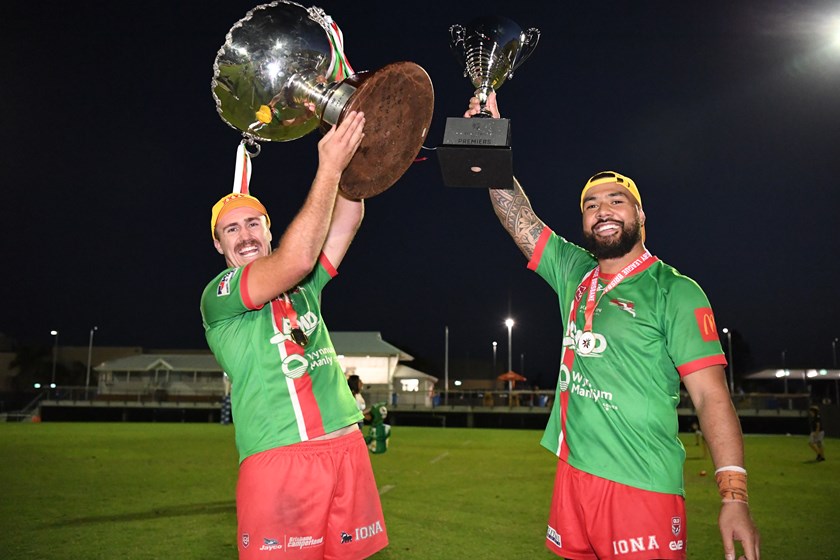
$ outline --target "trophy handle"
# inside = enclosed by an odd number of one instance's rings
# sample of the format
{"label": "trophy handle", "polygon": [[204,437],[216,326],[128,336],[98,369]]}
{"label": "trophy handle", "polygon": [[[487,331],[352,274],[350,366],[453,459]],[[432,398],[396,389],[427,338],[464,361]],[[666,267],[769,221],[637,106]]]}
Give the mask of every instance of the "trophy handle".
{"label": "trophy handle", "polygon": [[465,43],[465,35],[466,31],[464,26],[459,24],[454,24],[450,26],[450,47],[460,67],[464,68],[466,64]]}
{"label": "trophy handle", "polygon": [[540,30],[536,28],[530,28],[522,33],[522,47],[518,52],[515,60],[508,74],[508,79],[512,78],[515,70],[530,57],[537,45],[540,37]]}

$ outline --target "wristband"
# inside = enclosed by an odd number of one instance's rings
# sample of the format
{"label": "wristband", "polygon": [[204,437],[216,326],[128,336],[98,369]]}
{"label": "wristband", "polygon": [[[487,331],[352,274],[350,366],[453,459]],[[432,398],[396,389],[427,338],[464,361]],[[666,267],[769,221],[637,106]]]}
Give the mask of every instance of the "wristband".
{"label": "wristband", "polygon": [[748,504],[747,481],[747,473],[744,468],[736,466],[725,466],[715,470],[715,476],[721,498],[723,503],[728,503],[735,502]]}

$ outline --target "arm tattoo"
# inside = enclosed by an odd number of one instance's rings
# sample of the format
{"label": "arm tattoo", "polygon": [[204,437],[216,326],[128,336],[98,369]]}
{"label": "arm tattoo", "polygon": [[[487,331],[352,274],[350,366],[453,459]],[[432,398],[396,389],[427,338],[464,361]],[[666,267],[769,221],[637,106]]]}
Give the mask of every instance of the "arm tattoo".
{"label": "arm tattoo", "polygon": [[535,214],[526,195],[519,184],[515,182],[513,190],[503,189],[489,189],[490,197],[496,214],[502,225],[506,229],[525,256],[530,260],[533,255],[537,241],[545,225]]}

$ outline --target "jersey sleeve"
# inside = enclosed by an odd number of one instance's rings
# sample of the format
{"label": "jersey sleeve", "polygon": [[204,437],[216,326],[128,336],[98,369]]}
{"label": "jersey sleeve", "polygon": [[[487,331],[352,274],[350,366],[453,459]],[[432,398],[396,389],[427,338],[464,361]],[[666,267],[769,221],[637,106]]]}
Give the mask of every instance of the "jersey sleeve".
{"label": "jersey sleeve", "polygon": [[589,252],[557,235],[549,228],[545,226],[537,242],[534,253],[528,264],[528,269],[533,270],[545,280],[562,298],[566,297],[561,292],[562,288],[571,282],[580,282],[584,275],[598,264]]}
{"label": "jersey sleeve", "polygon": [[201,309],[202,317],[205,328],[210,328],[219,323],[241,314],[249,310],[241,292],[246,268],[231,268],[222,272],[206,286],[201,299]]}
{"label": "jersey sleeve", "polygon": [[320,292],[327,283],[339,273],[323,252],[319,255],[318,263],[310,274],[311,285],[316,291]]}
{"label": "jersey sleeve", "polygon": [[697,283],[686,277],[674,272],[673,280],[669,284],[665,301],[665,322],[664,326],[667,349],[681,377],[710,366],[719,365],[725,366],[726,362],[719,339],[713,311],[705,294]]}

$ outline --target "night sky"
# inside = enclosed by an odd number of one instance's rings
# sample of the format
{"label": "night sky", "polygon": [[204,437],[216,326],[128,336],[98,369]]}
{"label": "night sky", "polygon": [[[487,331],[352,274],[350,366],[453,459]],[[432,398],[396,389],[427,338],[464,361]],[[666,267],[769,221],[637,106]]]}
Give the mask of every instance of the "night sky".
{"label": "night sky", "polygon": [[[840,44],[832,44],[830,26],[840,18],[840,4],[836,2],[455,2],[331,1],[319,3],[343,28],[347,57],[357,72],[408,59],[426,68],[435,86],[435,112],[426,147],[441,144],[446,117],[462,115],[473,90],[450,52],[448,27],[494,13],[543,32],[535,53],[498,92],[502,114],[512,120],[514,167],[537,213],[554,231],[580,242],[579,192],[589,175],[607,168],[622,171],[638,183],[647,217],[647,248],[701,284],[715,309],[718,326],[733,329],[736,376],[759,367],[779,367],[784,350],[788,366],[831,367],[833,338],[840,335],[840,300],[837,295],[840,247]],[[229,28],[257,3],[239,2],[6,2],[1,9],[3,78],[0,96],[2,199],[2,249],[6,264],[0,332],[24,344],[51,344],[50,329],[61,331],[61,345],[87,345],[90,327],[97,325],[96,345],[206,349],[199,311],[200,291],[225,266],[207,234],[210,206],[230,188],[239,133],[219,118],[210,91],[213,60]],[[450,378],[491,376],[492,341],[498,341],[497,368],[501,373],[508,361],[506,317],[514,317],[512,365],[541,387],[555,384],[563,325],[553,291],[535,274],[494,217],[486,191],[444,187],[434,151],[427,151],[391,189],[367,201],[367,217],[335,280],[323,292],[325,320],[332,331],[380,331],[384,339],[417,357],[415,366],[443,379],[445,328],[449,330]],[[289,143],[264,143],[254,166],[251,189],[269,208],[276,240],[303,200],[317,166],[317,132]]]}

